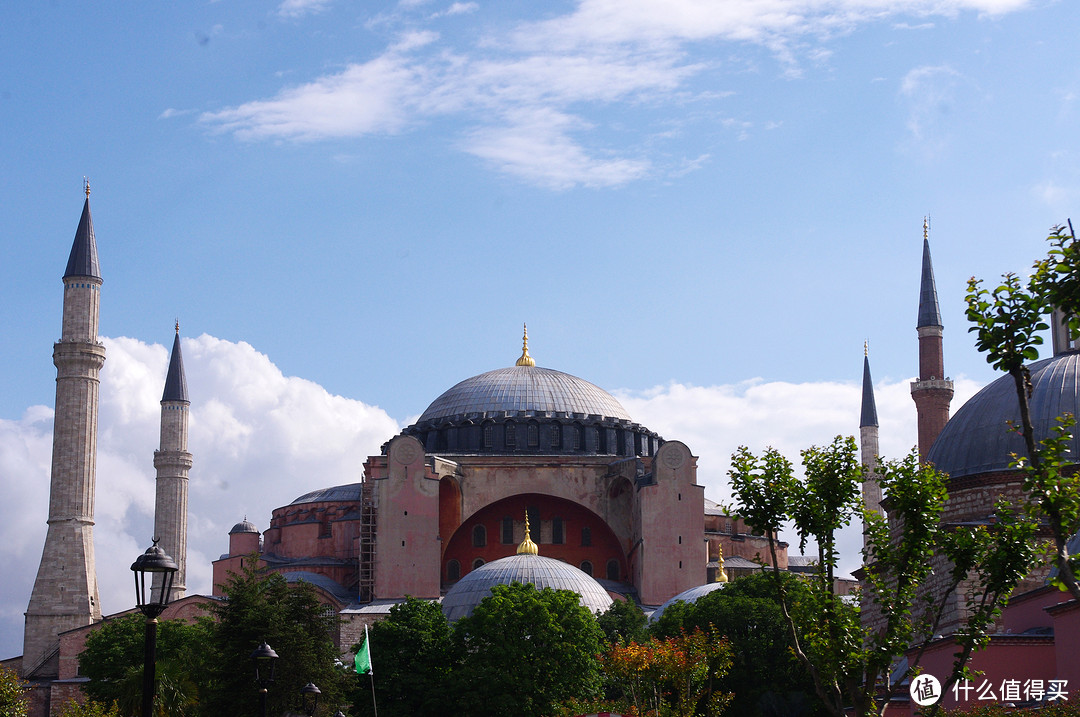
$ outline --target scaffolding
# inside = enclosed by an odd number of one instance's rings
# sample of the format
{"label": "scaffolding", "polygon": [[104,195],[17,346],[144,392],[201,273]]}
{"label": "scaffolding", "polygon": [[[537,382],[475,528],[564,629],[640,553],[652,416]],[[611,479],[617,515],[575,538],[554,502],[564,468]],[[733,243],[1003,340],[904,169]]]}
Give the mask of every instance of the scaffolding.
{"label": "scaffolding", "polygon": [[374,598],[377,510],[377,505],[373,495],[372,484],[366,480],[362,481],[361,501],[361,516],[359,542],[358,596],[361,603],[371,602]]}

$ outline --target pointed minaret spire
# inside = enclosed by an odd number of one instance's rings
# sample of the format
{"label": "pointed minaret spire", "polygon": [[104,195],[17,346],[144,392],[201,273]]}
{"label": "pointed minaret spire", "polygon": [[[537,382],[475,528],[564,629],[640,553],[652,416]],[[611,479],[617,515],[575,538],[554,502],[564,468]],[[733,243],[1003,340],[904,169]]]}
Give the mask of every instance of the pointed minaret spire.
{"label": "pointed minaret spire", "polygon": [[[160,546],[176,563],[179,568],[174,577],[169,601],[184,597],[186,590],[186,574],[188,474],[193,462],[191,453],[187,451],[188,443],[189,401],[181,351],[178,319],[175,325],[176,330],[161,403],[160,449],[154,453],[154,465],[157,471],[156,484],[155,535],[160,541]],[[159,575],[155,573],[154,590],[159,592],[161,585]]]}
{"label": "pointed minaret spire", "polygon": [[[864,360],[862,386],[862,401],[860,429],[861,462],[866,471],[862,487],[864,505],[867,509],[882,513],[881,504],[882,496],[877,469],[879,453],[879,427],[868,355],[868,342],[864,342]],[[868,543],[868,536],[864,531],[864,549]]]}
{"label": "pointed minaret spire", "polygon": [[57,368],[48,526],[42,557],[25,617],[22,677],[55,677],[57,664],[49,658],[57,650],[59,633],[100,621],[101,615],[93,538],[99,389],[99,372],[105,360],[105,347],[97,340],[101,287],[95,239],[89,204],[89,186],[87,182],[84,206],[63,279],[64,288],[61,339],[54,344],[53,362]]}
{"label": "pointed minaret spire", "polygon": [[953,394],[953,383],[945,377],[943,361],[943,329],[928,240],[929,220],[924,217],[923,232],[923,254],[917,329],[919,340],[919,375],[917,380],[911,384],[912,397],[916,404],[918,417],[918,445],[920,457],[924,460],[934,442],[949,419],[949,408]]}
{"label": "pointed minaret spire", "polygon": [[523,323],[523,344],[522,355],[516,360],[516,366],[536,367],[536,361],[529,355],[528,348],[528,343],[527,326]]}

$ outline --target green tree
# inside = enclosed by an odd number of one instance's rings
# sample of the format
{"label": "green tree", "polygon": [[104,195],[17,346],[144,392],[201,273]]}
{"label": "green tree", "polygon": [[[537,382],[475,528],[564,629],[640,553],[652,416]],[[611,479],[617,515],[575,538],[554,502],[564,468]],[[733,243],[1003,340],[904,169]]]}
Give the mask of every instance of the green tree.
{"label": "green tree", "polygon": [[25,684],[19,677],[15,671],[0,665],[0,715],[15,717],[25,717],[27,713],[27,706],[24,696]]}
{"label": "green tree", "polygon": [[[451,628],[438,603],[422,599],[411,598],[392,607],[388,619],[373,624],[370,633],[373,675],[357,675],[357,683],[351,694],[357,715],[374,714],[371,689],[373,681],[379,714],[385,717],[411,717],[415,715],[457,715],[459,711],[454,703],[451,674],[459,662],[454,650]],[[354,652],[361,648],[359,644],[352,647]]]}
{"label": "green tree", "polygon": [[[141,703],[145,639],[145,618],[139,614],[131,614],[104,622],[87,636],[84,649],[79,656],[81,673],[90,679],[83,690],[91,700],[104,704],[116,704],[123,715],[139,715]],[[158,624],[157,646],[156,693],[155,707],[159,714],[168,717],[183,717],[196,714],[212,626],[207,619],[191,624],[181,620],[164,620]]]}
{"label": "green tree", "polygon": [[[854,439],[837,437],[830,446],[803,450],[803,476],[796,476],[791,462],[770,448],[759,458],[743,447],[732,458],[731,482],[738,503],[734,512],[768,538],[775,588],[774,597],[785,620],[791,650],[810,675],[817,695],[829,713],[841,717],[849,705],[856,715],[881,715],[903,681],[917,670],[920,657],[936,632],[947,596],[964,587],[971,616],[956,637],[962,646],[946,685],[962,676],[970,653],[988,641],[988,631],[1013,587],[1036,561],[1032,525],[1000,507],[995,526],[962,526],[945,532],[939,522],[947,497],[946,476],[919,462],[914,454],[899,462],[881,461],[877,475],[898,539],[880,514],[863,509],[860,490],[864,475]],[[871,630],[860,623],[860,607],[838,596],[833,579],[838,560],[835,534],[859,515],[864,519],[868,542],[862,603],[879,613],[882,621]],[[793,596],[780,576],[775,538],[786,521],[793,523],[802,549],[812,540],[817,546],[819,571],[807,582],[805,596]],[[914,646],[916,650],[907,674],[891,682],[893,662]],[[926,584],[935,563],[948,566],[948,579],[929,592]]]}
{"label": "green tree", "polygon": [[1038,359],[1038,346],[1044,342],[1040,333],[1048,328],[1045,318],[1056,309],[1062,312],[1070,338],[1080,336],[1080,247],[1069,224],[1068,230],[1062,226],[1053,228],[1048,238],[1051,247],[1046,258],[1035,263],[1033,272],[1026,282],[1013,273],[1004,274],[1000,284],[992,289],[985,288],[980,280],[973,277],[968,284],[966,313],[976,337],[976,345],[994,368],[1008,373],[1013,379],[1019,406],[1020,425],[1015,427],[1024,440],[1026,456],[1013,456],[1023,475],[1023,488],[1029,497],[1025,513],[1031,520],[1046,524],[1053,538],[1053,562],[1058,571],[1054,583],[1080,600],[1080,560],[1068,550],[1068,540],[1080,530],[1080,481],[1065,456],[1075,422],[1074,415],[1061,416],[1055,430],[1040,442],[1036,440],[1029,404],[1032,388],[1027,362]]}
{"label": "green tree", "polygon": [[609,646],[619,644],[625,645],[631,642],[643,642],[648,639],[647,622],[648,618],[637,604],[631,600],[614,600],[607,611],[598,614],[596,618],[597,622],[604,634],[605,641]]}
{"label": "green tree", "polygon": [[570,698],[591,699],[599,696],[600,678],[597,659],[603,635],[592,614],[580,604],[578,595],[569,591],[546,588],[538,591],[532,584],[495,585],[491,594],[478,605],[470,616],[458,620],[454,627],[454,638],[463,657],[461,666],[455,675],[459,690],[459,713],[475,717],[519,714],[546,715],[554,713],[557,704]]}
{"label": "green tree", "polygon": [[320,714],[333,714],[341,704],[346,686],[346,675],[339,665],[339,655],[331,637],[337,623],[337,615],[323,607],[310,583],[300,582],[290,586],[280,574],[262,572],[249,566],[240,573],[233,573],[224,587],[225,599],[210,606],[215,620],[207,669],[209,685],[201,707],[204,715],[254,715],[258,705],[254,668],[249,656],[263,641],[267,642],[279,656],[276,666],[276,678],[268,693],[268,713],[280,714],[300,706],[300,688],[310,681],[321,689]]}
{"label": "green tree", "polygon": [[70,700],[61,707],[57,717],[122,717],[118,705],[114,702],[108,707],[99,702],[89,700],[81,704],[74,700]]}
{"label": "green tree", "polygon": [[[781,611],[774,598],[775,586],[773,575],[756,573],[728,583],[722,588],[702,596],[693,603],[678,602],[668,607],[650,629],[653,635],[662,638],[674,637],[696,629],[713,630],[727,639],[731,647],[732,664],[729,670],[718,682],[718,690],[735,694],[729,709],[732,714],[762,717],[808,715],[821,711],[814,694],[814,686],[806,669],[793,655],[789,646],[788,631]],[[791,574],[783,574],[789,599],[797,603],[807,589],[802,580]]]}

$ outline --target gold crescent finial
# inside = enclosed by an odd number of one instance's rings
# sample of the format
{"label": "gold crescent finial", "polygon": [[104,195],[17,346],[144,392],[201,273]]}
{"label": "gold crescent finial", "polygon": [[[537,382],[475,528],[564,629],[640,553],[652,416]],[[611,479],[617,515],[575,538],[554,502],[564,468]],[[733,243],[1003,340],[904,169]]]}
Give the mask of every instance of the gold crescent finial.
{"label": "gold crescent finial", "polygon": [[175,330],[178,335],[179,333],[179,329],[180,329],[179,325],[178,316],[175,321]]}
{"label": "gold crescent finial", "polygon": [[868,340],[864,340],[864,357],[868,357]]}
{"label": "gold crescent finial", "polygon": [[519,546],[517,550],[517,554],[521,554],[538,555],[538,546],[531,540],[528,513],[526,509],[525,518],[525,538]]}
{"label": "gold crescent finial", "polygon": [[924,218],[923,230],[924,232],[924,241],[928,239],[929,215],[925,215]]}
{"label": "gold crescent finial", "polygon": [[718,570],[716,574],[715,582],[726,583],[730,581],[724,567],[724,561],[723,548],[722,544],[718,544],[718,557],[717,559],[719,566]]}
{"label": "gold crescent finial", "polygon": [[516,360],[516,366],[522,366],[535,367],[537,362],[529,355],[528,348],[527,324],[523,324],[523,344],[522,355]]}
{"label": "gold crescent finial", "polygon": [[90,183],[88,177],[84,176],[84,190],[86,198],[88,199],[90,195]]}

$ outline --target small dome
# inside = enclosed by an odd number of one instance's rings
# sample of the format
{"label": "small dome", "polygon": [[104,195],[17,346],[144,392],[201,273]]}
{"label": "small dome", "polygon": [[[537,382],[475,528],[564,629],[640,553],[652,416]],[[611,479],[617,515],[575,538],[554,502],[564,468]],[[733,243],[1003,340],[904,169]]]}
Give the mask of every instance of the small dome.
{"label": "small dome", "polygon": [[260,532],[254,524],[245,518],[244,520],[234,525],[229,532],[230,535],[238,533],[258,533]]}
{"label": "small dome", "polygon": [[508,585],[513,583],[532,584],[539,590],[546,588],[569,590],[578,594],[582,605],[594,613],[607,610],[612,603],[611,597],[597,581],[579,569],[561,561],[533,554],[523,553],[500,559],[483,565],[467,574],[448,591],[442,602],[442,611],[450,622],[472,614],[473,610],[480,602],[491,594],[492,586],[503,584]]}
{"label": "small dome", "polygon": [[523,411],[577,413],[631,421],[627,412],[613,395],[589,382],[559,371],[527,365],[520,365],[491,371],[461,381],[434,400],[419,418],[416,424],[468,414],[485,414]]}
{"label": "small dome", "polygon": [[[1012,377],[1007,375],[997,379],[968,400],[945,425],[927,456],[927,461],[953,478],[982,473],[1009,470],[1012,459],[1011,454],[1026,455],[1023,438],[1010,430],[1007,421],[1020,422],[1018,401]],[[1033,391],[1030,401],[1031,416],[1036,439],[1041,440],[1049,435],[1057,417],[1065,413],[1077,414],[1080,409],[1080,353],[1070,352],[1032,363],[1029,367]],[[1080,455],[1080,435],[1075,432],[1069,444],[1073,456]]]}
{"label": "small dome", "polygon": [[666,608],[677,602],[695,603],[699,599],[705,595],[724,588],[731,583],[727,582],[714,582],[688,589],[671,598],[665,602],[651,614],[649,619],[652,623],[658,620]]}

